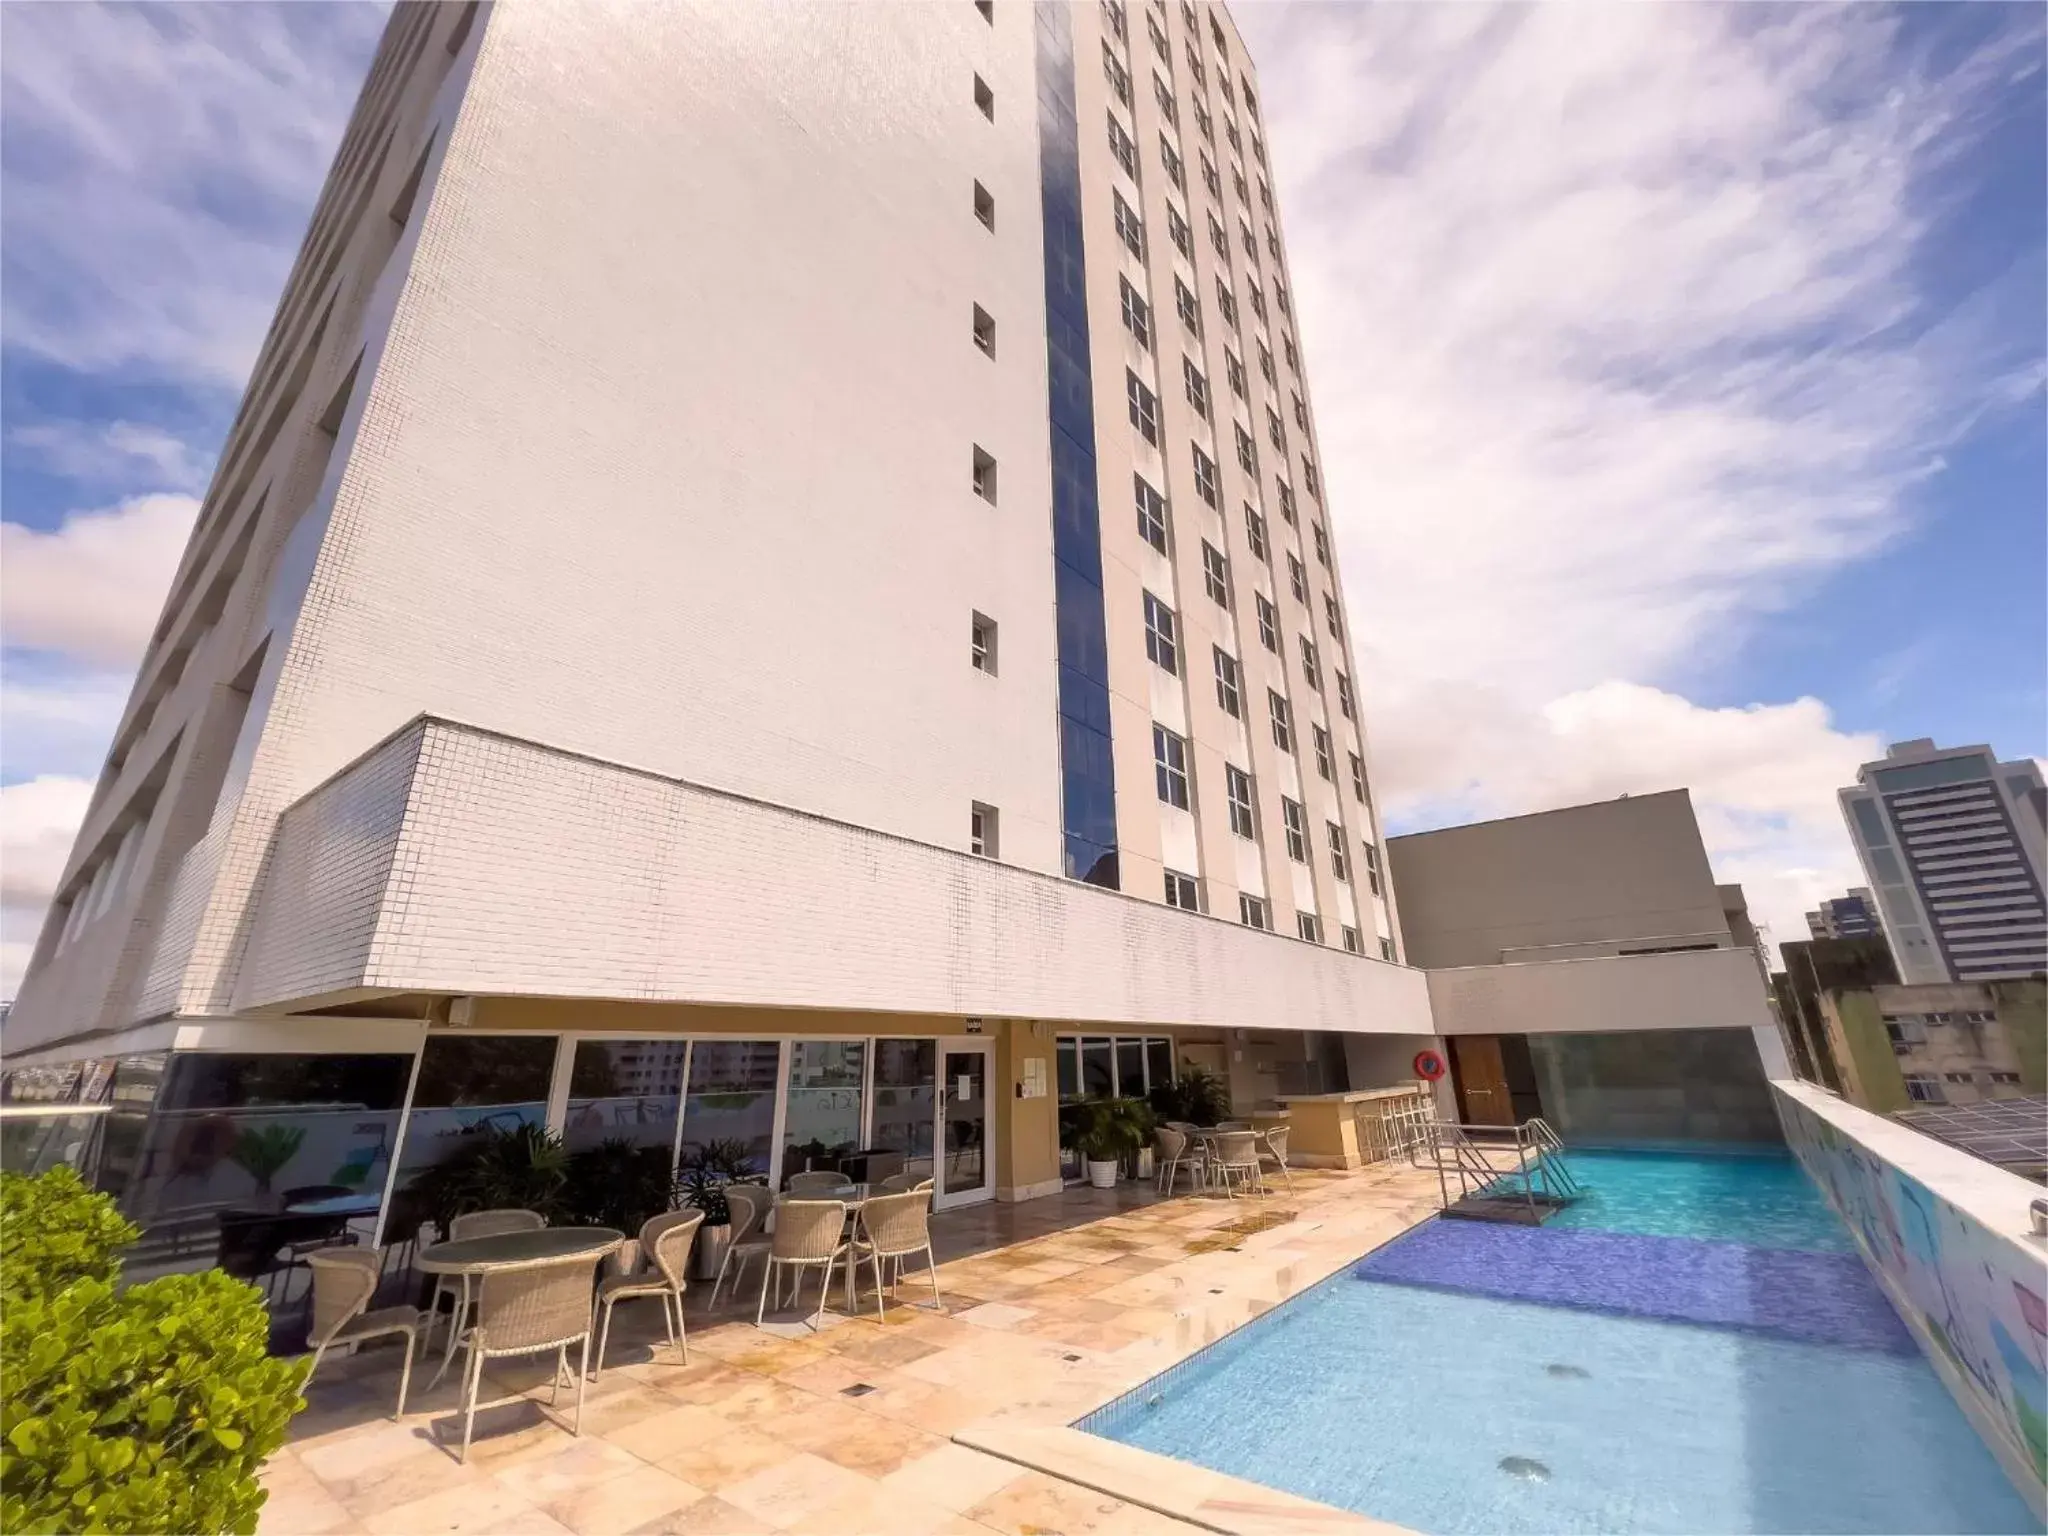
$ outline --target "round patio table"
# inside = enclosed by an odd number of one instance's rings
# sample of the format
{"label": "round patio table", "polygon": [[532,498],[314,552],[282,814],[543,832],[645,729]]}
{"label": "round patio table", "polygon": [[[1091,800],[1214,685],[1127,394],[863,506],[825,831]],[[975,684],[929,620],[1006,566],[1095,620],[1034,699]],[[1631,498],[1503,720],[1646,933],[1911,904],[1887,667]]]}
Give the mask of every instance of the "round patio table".
{"label": "round patio table", "polygon": [[450,1323],[444,1359],[431,1384],[437,1386],[451,1365],[471,1297],[471,1277],[480,1279],[491,1271],[543,1260],[589,1255],[594,1262],[617,1250],[625,1235],[612,1228],[592,1226],[563,1226],[445,1241],[420,1249],[415,1266],[424,1272],[460,1276],[463,1289]]}

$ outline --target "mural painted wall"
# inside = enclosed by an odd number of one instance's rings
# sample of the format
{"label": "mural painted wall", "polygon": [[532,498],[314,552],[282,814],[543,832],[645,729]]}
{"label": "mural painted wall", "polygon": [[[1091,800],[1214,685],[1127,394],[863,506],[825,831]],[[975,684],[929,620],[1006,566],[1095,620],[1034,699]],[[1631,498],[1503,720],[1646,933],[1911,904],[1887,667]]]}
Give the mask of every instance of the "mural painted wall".
{"label": "mural painted wall", "polygon": [[1944,1357],[1973,1400],[1962,1404],[1981,1429],[1992,1428],[2007,1441],[2007,1464],[2033,1467],[2035,1507],[2040,1507],[2048,1464],[2048,1273],[2048,1257],[2022,1239],[1997,1232],[1936,1194],[1815,1110],[1782,1091],[1776,1096],[1789,1145],[1855,1235],[1866,1259],[1927,1341]]}

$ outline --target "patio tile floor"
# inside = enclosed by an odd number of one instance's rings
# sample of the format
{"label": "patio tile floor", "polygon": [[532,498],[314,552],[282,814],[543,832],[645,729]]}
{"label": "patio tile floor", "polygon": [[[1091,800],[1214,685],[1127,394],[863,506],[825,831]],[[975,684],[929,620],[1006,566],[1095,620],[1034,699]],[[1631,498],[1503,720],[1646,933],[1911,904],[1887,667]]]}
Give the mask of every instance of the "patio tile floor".
{"label": "patio tile floor", "polygon": [[827,1532],[835,1536],[951,1532],[1128,1536],[1196,1529],[1152,1509],[951,1440],[972,1425],[1064,1426],[1435,1210],[1435,1177],[1395,1164],[1351,1173],[1296,1172],[1294,1190],[1256,1201],[1184,1195],[1156,1201],[1144,1186],[944,1213],[933,1219],[944,1313],[933,1312],[924,1276],[911,1273],[879,1318],[867,1289],[850,1317],[838,1286],[819,1330],[795,1307],[753,1326],[754,1288],[708,1312],[691,1291],[687,1366],[668,1347],[656,1305],[622,1306],[615,1318],[605,1371],[585,1388],[581,1437],[567,1434],[575,1393],[548,1410],[548,1361],[505,1361],[489,1369],[468,1464],[454,1460],[461,1433],[459,1371],[429,1391],[434,1361],[419,1362],[405,1420],[391,1421],[398,1354],[382,1346],[324,1365],[286,1447],[266,1467],[263,1536],[531,1532],[600,1536]]}

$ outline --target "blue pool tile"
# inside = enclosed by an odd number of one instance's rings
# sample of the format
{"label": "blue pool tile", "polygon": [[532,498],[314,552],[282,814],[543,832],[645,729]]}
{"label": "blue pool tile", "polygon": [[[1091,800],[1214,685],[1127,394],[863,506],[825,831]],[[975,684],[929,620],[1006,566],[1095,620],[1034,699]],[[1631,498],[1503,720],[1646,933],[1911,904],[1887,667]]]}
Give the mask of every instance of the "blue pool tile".
{"label": "blue pool tile", "polygon": [[1759,1248],[1738,1244],[1585,1229],[1559,1230],[1437,1218],[1370,1255],[1353,1270],[1359,1279],[1421,1285],[1471,1294],[1664,1320],[1737,1328],[1814,1343],[1903,1354],[1915,1352],[1912,1337],[1857,1257],[1845,1254]]}

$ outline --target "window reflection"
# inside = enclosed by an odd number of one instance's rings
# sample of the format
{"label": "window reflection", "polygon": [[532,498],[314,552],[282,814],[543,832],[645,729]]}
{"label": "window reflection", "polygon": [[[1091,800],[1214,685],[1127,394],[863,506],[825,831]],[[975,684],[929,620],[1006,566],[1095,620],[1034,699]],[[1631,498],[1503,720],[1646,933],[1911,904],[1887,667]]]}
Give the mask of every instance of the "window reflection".
{"label": "window reflection", "polygon": [[931,1040],[884,1040],[876,1041],[873,1120],[870,1147],[904,1154],[903,1172],[919,1179],[932,1175],[935,1110],[935,1042]]}
{"label": "window reflection", "polygon": [[740,1041],[698,1040],[690,1053],[682,1139],[682,1160],[685,1164],[711,1144],[720,1144],[744,1160],[751,1174],[767,1175],[771,1160],[780,1043],[773,1040]]}
{"label": "window reflection", "polygon": [[1092,1098],[1114,1096],[1115,1088],[1112,1042],[1108,1039],[1083,1038],[1080,1043],[1081,1078],[1083,1095]]}
{"label": "window reflection", "polygon": [[789,1175],[811,1168],[838,1168],[840,1159],[859,1149],[862,1124],[862,1086],[865,1061],[865,1041],[793,1041],[790,1054],[782,1177],[786,1188]]}
{"label": "window reflection", "polygon": [[623,1140],[642,1147],[672,1148],[681,1101],[687,1044],[680,1040],[645,1039],[639,1040],[583,1040],[575,1046],[563,1138],[571,1151],[594,1147],[608,1140]]}

